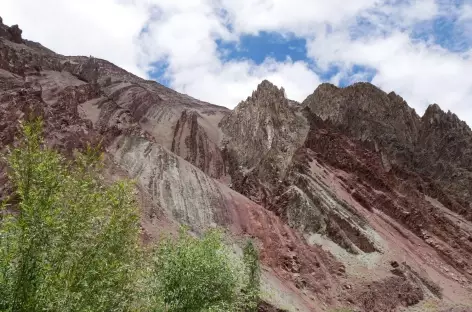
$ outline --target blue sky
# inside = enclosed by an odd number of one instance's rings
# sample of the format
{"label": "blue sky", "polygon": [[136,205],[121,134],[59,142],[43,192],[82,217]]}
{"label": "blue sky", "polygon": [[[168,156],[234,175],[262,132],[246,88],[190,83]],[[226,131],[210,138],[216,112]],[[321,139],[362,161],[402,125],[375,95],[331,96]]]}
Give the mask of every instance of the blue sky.
{"label": "blue sky", "polygon": [[[472,125],[472,0],[244,0],[64,0],[1,0],[0,11],[6,24],[19,24],[25,37],[40,42],[59,53],[73,55],[92,55],[106,59],[142,77],[155,80],[176,90],[206,101],[232,108],[249,95],[264,78],[284,87],[289,98],[301,101],[323,82],[330,82],[342,87],[357,81],[370,81],[387,92],[394,91],[405,99],[421,115],[429,103],[437,103],[445,110],[451,110]],[[42,16],[41,23],[35,22],[37,16]]]}
{"label": "blue sky", "polygon": [[239,40],[239,42],[229,42],[221,40],[216,40],[218,48],[218,52],[221,53],[221,60],[228,61],[236,59],[248,59],[259,65],[262,64],[267,57],[273,58],[277,61],[282,62],[289,58],[294,61],[298,61],[300,60],[309,62],[311,61],[307,58],[306,43],[306,39],[295,36],[291,34],[283,35],[277,32],[270,32],[262,31],[256,35],[242,35]]}
{"label": "blue sky", "polygon": [[[315,62],[307,55],[306,39],[292,34],[283,34],[276,32],[269,32],[263,31],[255,35],[245,35],[241,36],[238,42],[227,42],[220,40],[216,40],[218,52],[221,54],[220,59],[224,62],[230,62],[236,60],[246,60],[261,65],[267,58],[271,58],[278,62],[283,62],[287,60],[305,62],[309,68],[318,74],[322,81],[329,81],[342,71],[338,66],[331,66],[325,70],[318,69]],[[347,76],[340,79],[337,86],[344,87],[358,81],[371,81],[375,73],[375,69],[364,66],[355,63],[349,70]],[[162,78],[161,73],[152,73],[152,77],[158,80]],[[170,86],[170,80],[161,81],[168,86]]]}

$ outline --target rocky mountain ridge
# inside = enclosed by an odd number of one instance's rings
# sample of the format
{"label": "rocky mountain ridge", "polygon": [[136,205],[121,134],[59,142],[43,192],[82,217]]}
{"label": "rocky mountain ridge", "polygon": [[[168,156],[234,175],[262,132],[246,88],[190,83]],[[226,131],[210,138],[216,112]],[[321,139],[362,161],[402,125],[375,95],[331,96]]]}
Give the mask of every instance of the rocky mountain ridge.
{"label": "rocky mountain ridge", "polygon": [[[279,308],[291,311],[328,311],[336,307],[348,307],[363,311],[388,311],[421,309],[423,305],[435,305],[437,311],[445,310],[455,303],[472,304],[472,211],[470,193],[472,189],[472,136],[470,128],[456,116],[432,104],[422,118],[396,93],[387,94],[369,83],[360,83],[344,88],[322,83],[301,105],[285,98],[285,91],[264,80],[250,96],[233,110],[197,100],[178,93],[155,82],[141,79],[106,61],[91,57],[58,55],[37,43],[22,39],[20,28],[4,26],[0,21],[0,150],[15,142],[19,120],[35,114],[44,117],[46,142],[67,154],[90,143],[101,142],[107,157],[107,174],[110,178],[131,177],[138,181],[138,197],[142,207],[143,237],[145,241],[156,239],[159,232],[172,230],[178,223],[188,224],[197,234],[208,227],[221,226],[227,229],[228,237],[236,245],[241,238],[251,236],[257,240],[263,266],[266,301]],[[4,198],[10,192],[4,166],[0,163],[0,197]],[[273,309],[264,304],[261,311]]]}
{"label": "rocky mountain ridge", "polygon": [[[437,184],[446,191],[441,197],[448,207],[454,211],[461,214],[470,221],[472,217],[471,213],[472,159],[472,132],[468,125],[451,112],[445,112],[436,104],[430,105],[423,116],[419,117],[414,110],[410,108],[404,100],[394,93],[387,94],[376,87],[366,83],[358,83],[343,89],[330,85],[322,85],[301,104],[307,107],[315,114],[341,128],[353,138],[373,144],[376,150],[381,152],[385,168],[389,170],[394,165],[406,167]],[[325,89],[329,89],[333,91],[326,93]]]}

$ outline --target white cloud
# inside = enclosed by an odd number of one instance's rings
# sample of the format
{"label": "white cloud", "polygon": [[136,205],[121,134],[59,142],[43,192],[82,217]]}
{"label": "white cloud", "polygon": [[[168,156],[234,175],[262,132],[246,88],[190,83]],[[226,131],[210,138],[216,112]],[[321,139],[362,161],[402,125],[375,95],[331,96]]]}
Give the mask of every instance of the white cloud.
{"label": "white cloud", "polygon": [[40,43],[58,53],[69,55],[90,55],[106,59],[142,77],[147,76],[146,72],[138,66],[138,54],[140,47],[133,42],[148,18],[148,14],[144,8],[111,0],[81,0],[77,1],[51,0],[1,0],[0,5],[0,12],[6,24],[18,24],[23,31],[23,37]]}
{"label": "white cloud", "polygon": [[259,65],[246,61],[222,63],[215,63],[211,71],[204,67],[199,67],[191,68],[175,76],[173,84],[176,88],[184,92],[209,101],[209,102],[221,104],[229,107],[233,107],[250,95],[255,88],[263,79],[267,79],[280,87],[284,87],[288,98],[300,101],[304,100],[308,94],[312,92],[316,86],[320,83],[318,76],[309,69],[307,64],[303,62],[295,62],[288,61],[281,63],[268,58],[265,62]]}
{"label": "white cloud", "polygon": [[423,28],[428,31],[435,16],[456,16],[457,37],[449,38],[457,46],[472,43],[472,36],[467,43],[467,31],[472,34],[472,6],[466,5],[459,8],[440,0],[407,1],[371,0],[346,1],[342,0],[245,0],[40,0],[1,0],[0,11],[6,23],[19,23],[25,37],[40,42],[59,53],[91,55],[107,59],[143,77],[155,62],[167,62],[166,73],[172,87],[193,96],[213,103],[232,107],[249,95],[262,79],[268,79],[285,88],[289,98],[301,100],[315,89],[321,80],[306,62],[294,62],[287,58],[283,63],[267,58],[261,65],[245,60],[224,61],[215,40],[233,41],[237,44],[242,34],[256,34],[261,31],[273,31],[284,35],[289,33],[307,39],[308,54],[316,63],[317,73],[335,64],[342,70],[331,81],[354,81],[365,78],[362,73],[353,73],[352,65],[363,65],[375,70],[373,82],[388,91],[394,91],[402,96],[421,113],[427,104],[434,102],[458,114],[472,125],[472,113],[469,106],[472,101],[472,49],[461,53],[455,53],[439,47],[432,41],[413,40],[410,35],[413,29]]}
{"label": "white cloud", "polygon": [[465,5],[459,13],[458,21],[459,25],[457,26],[461,28],[463,34],[465,34],[464,39],[468,41],[470,44],[472,41],[472,4],[467,4],[469,5]]}
{"label": "white cloud", "polygon": [[141,36],[141,42],[145,49],[147,58],[151,60],[164,59],[168,64],[168,74],[171,78],[171,84],[175,89],[201,99],[221,105],[233,107],[250,94],[263,79],[269,79],[274,83],[286,88],[288,96],[301,101],[319,84],[318,76],[310,70],[307,64],[303,62],[292,62],[289,58],[287,61],[278,63],[271,59],[267,60],[259,65],[246,61],[239,61],[223,62],[220,58],[215,39],[234,40],[238,39],[234,33],[230,33],[224,25],[226,21],[224,16],[210,2],[201,1],[199,6],[193,7],[182,5],[171,6],[164,2],[157,1],[160,17],[152,19],[148,22],[147,32]]}
{"label": "white cloud", "polygon": [[467,4],[466,6],[465,4],[460,13],[460,18],[461,20],[465,20],[469,21],[472,20],[472,4]]}
{"label": "white cloud", "polygon": [[299,35],[311,35],[314,29],[322,27],[327,23],[338,25],[351,18],[361,11],[374,6],[382,2],[381,0],[358,0],[354,1],[338,0],[293,0],[289,1],[279,0],[248,0],[244,1],[226,0],[221,0],[222,7],[228,12],[229,18],[237,32],[255,34],[261,30],[272,31],[292,32]]}

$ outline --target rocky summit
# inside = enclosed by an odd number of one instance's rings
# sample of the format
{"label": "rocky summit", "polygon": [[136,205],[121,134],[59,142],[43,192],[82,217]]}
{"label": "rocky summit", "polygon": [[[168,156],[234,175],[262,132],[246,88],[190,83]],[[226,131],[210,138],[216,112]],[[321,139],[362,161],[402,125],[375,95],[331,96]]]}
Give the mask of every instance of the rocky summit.
{"label": "rocky summit", "polygon": [[[386,93],[370,83],[358,83],[344,88],[322,83],[302,104],[286,99],[285,91],[264,80],[249,97],[232,110],[181,94],[153,81],[142,79],[104,60],[90,57],[59,55],[37,43],[24,39],[18,26],[5,26],[0,18],[0,153],[15,142],[20,120],[34,116],[43,117],[46,143],[67,155],[90,144],[101,143],[106,156],[105,176],[110,179],[133,178],[138,182],[136,192],[142,210],[141,221],[143,242],[153,241],[161,232],[172,231],[180,224],[186,224],[197,234],[211,227],[225,227],[229,239],[236,247],[246,237],[255,238],[263,267],[264,301],[259,311],[331,311],[341,308],[357,311],[471,311],[472,295],[472,132],[465,122],[434,103],[421,118],[397,93]],[[0,198],[5,200],[12,191],[2,162],[0,166]]]}

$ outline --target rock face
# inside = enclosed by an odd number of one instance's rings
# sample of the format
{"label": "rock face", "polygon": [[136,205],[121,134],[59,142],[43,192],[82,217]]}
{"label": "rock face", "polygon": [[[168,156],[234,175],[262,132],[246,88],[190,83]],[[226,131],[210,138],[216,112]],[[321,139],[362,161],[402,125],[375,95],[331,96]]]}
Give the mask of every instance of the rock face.
{"label": "rock face", "polygon": [[462,215],[468,220],[472,220],[472,169],[472,132],[465,122],[461,121],[455,114],[443,112],[437,104],[430,105],[421,119],[408,105],[404,100],[393,92],[388,94],[368,83],[358,83],[345,88],[340,88],[327,84],[322,84],[303,103],[310,111],[324,120],[328,120],[335,126],[356,139],[372,147],[381,154],[384,166],[387,171],[393,166],[404,167],[418,174],[432,185],[430,190],[423,191],[428,195],[438,199],[448,208]]}
{"label": "rock face", "polygon": [[3,20],[1,18],[0,20],[0,37],[3,37],[15,43],[19,43],[19,44],[23,43],[23,40],[21,34],[22,34],[22,30],[16,25],[9,27],[3,24]]}
{"label": "rock face", "polygon": [[466,217],[470,221],[472,218],[472,132],[468,125],[462,121],[454,114],[450,112],[445,113],[438,105],[434,104],[429,106],[421,120],[422,124],[416,151],[416,165],[420,174],[428,177],[436,183],[442,189],[439,194],[432,193],[431,196],[436,198],[448,208]]}
{"label": "rock face", "polygon": [[224,146],[225,158],[229,164],[228,169],[232,179],[233,188],[258,203],[265,205],[270,201],[276,188],[286,174],[295,150],[301,145],[308,131],[308,122],[301,114],[297,106],[289,102],[285,97],[284,90],[279,89],[268,81],[263,81],[246,101],[241,102],[233,111],[222,119],[219,124],[224,134]]}
{"label": "rock face", "polygon": [[[324,83],[301,104],[287,99],[284,90],[264,80],[252,94],[232,111],[176,92],[153,81],[143,80],[104,60],[79,56],[61,56],[37,43],[22,39],[20,28],[4,26],[0,21],[0,152],[15,142],[19,120],[41,115],[44,120],[46,142],[67,155],[89,144],[101,143],[107,157],[106,174],[110,179],[129,177],[137,180],[142,212],[143,239],[154,240],[159,232],[173,230],[175,224],[184,223],[197,233],[215,226],[226,227],[229,240],[237,245],[243,237],[254,237],[259,247],[263,268],[263,284],[267,294],[260,306],[259,311],[329,311],[337,307],[348,307],[362,311],[392,311],[413,306],[428,298],[435,297],[448,309],[449,302],[472,304],[472,206],[472,137],[470,128],[456,116],[432,104],[421,118],[396,93],[387,94],[370,84],[361,83],[342,89]],[[5,199],[12,191],[6,177],[4,164],[0,162],[0,199]]]}
{"label": "rock face", "polygon": [[416,142],[420,126],[420,120],[414,109],[410,108],[402,98],[394,93],[387,94],[370,83],[362,83],[357,83],[345,88],[339,88],[330,84],[321,84],[301,105],[308,106],[311,111],[324,120],[328,119],[334,124],[339,125],[349,131],[350,135],[360,140],[364,141],[372,137],[379,137],[383,144],[395,144],[395,142],[407,145]]}

